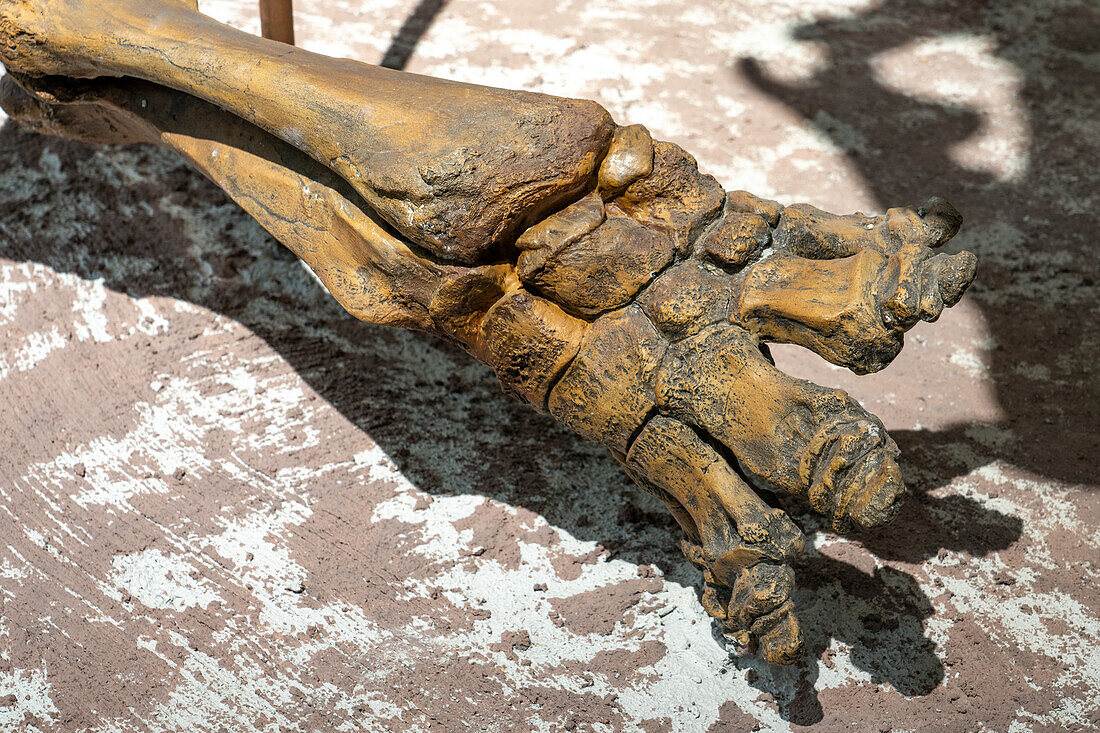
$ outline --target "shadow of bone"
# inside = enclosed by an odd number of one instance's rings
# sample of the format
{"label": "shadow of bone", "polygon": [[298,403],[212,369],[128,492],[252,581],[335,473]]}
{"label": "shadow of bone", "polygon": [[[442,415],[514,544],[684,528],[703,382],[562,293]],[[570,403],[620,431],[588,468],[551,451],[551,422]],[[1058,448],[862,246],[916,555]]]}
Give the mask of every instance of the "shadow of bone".
{"label": "shadow of bone", "polygon": [[[176,155],[152,146],[97,146],[29,133],[9,120],[0,130],[0,164],[10,169],[62,171],[49,186],[29,187],[30,200],[0,213],[0,258],[38,263],[89,280],[102,278],[107,288],[135,297],[157,296],[184,300],[238,322],[264,340],[317,393],[361,433],[329,437],[353,450],[364,434],[384,451],[414,486],[437,497],[473,493],[533,512],[577,538],[601,544],[617,558],[640,565],[654,564],[672,581],[701,590],[701,577],[680,554],[674,522],[657,502],[632,484],[613,457],[503,394],[493,373],[456,348],[433,337],[358,322],[341,309],[284,248],[214,186]],[[799,582],[809,588],[840,579],[827,600],[801,590],[798,602],[808,604],[809,669],[837,632],[855,646],[863,642],[859,635],[830,626],[853,603],[869,603],[878,617],[900,619],[909,608],[916,615],[897,624],[912,655],[923,660],[924,642],[918,633],[928,604],[912,579],[904,585],[919,597],[894,603],[895,589],[837,560],[815,559],[799,572]],[[311,489],[312,498],[328,512],[362,516],[354,492],[322,484]],[[902,690],[908,678],[875,660],[878,649],[852,651],[869,668],[884,667],[889,681]],[[71,238],[52,236],[58,228],[75,233]]]}
{"label": "shadow of bone", "polygon": [[798,600],[804,604],[803,616],[810,658],[821,656],[832,637],[849,646],[853,665],[869,674],[874,684],[888,683],[905,696],[919,696],[931,693],[945,677],[944,665],[937,655],[932,641],[926,636],[923,624],[934,612],[931,601],[911,575],[888,566],[879,567],[868,573],[838,559],[819,554],[805,559],[800,577],[805,578]]}
{"label": "shadow of bone", "polygon": [[1019,517],[984,506],[981,502],[955,492],[940,496],[933,492],[950,484],[956,477],[963,476],[995,460],[987,448],[970,437],[966,426],[943,431],[891,431],[902,452],[901,468],[906,479],[909,496],[894,521],[882,528],[860,531],[853,538],[882,559],[920,564],[945,550],[965,553],[974,558],[1010,548],[1023,535],[1023,522]]}
{"label": "shadow of bone", "polygon": [[[795,29],[795,39],[824,44],[826,60],[809,78],[790,84],[771,77],[751,59],[741,61],[735,70],[761,92],[785,104],[835,143],[882,207],[918,203],[934,193],[954,202],[965,217],[963,229],[947,250],[969,249],[979,256],[979,273],[966,298],[979,306],[993,341],[988,350],[989,376],[1013,440],[989,448],[990,455],[1057,481],[1094,484],[1100,463],[1100,373],[1089,367],[1100,344],[1100,320],[1094,317],[1100,297],[1100,268],[1095,257],[1095,232],[1100,230],[1100,204],[1094,171],[1100,163],[1100,71],[1088,60],[1100,50],[1100,10],[1090,3],[1055,0],[1046,2],[970,3],[888,0],[856,14],[810,22]],[[887,85],[875,71],[877,57],[929,39],[970,37],[990,42],[993,56],[1021,75],[1017,102],[1027,120],[1026,164],[1019,176],[999,177],[961,165],[953,153],[957,145],[979,133],[986,120],[978,112],[952,104],[917,99]],[[957,59],[951,62],[959,72],[942,85],[980,90],[983,74]],[[919,63],[904,73],[920,75]]]}
{"label": "shadow of bone", "polygon": [[806,656],[788,667],[770,666],[751,656],[736,660],[737,667],[745,671],[750,684],[773,699],[782,718],[797,725],[811,726],[821,721],[826,713],[818,697],[817,682],[820,672],[820,659],[830,666],[828,650],[834,639],[850,649],[849,658],[852,665],[867,674],[875,686],[887,683],[906,697],[921,697],[932,693],[946,677],[945,667],[924,629],[924,623],[934,612],[931,601],[911,575],[891,567],[881,567],[867,573],[844,561],[812,551],[798,566],[799,587],[793,599],[799,608],[805,638]]}
{"label": "shadow of bone", "polygon": [[[9,119],[0,130],[0,170],[52,171],[50,183],[28,189],[30,197],[0,212],[0,259],[34,262],[90,281],[102,278],[106,288],[137,298],[156,296],[184,300],[236,321],[266,342],[319,395],[382,450],[414,486],[437,497],[473,493],[532,511],[581,540],[597,542],[621,560],[658,566],[669,579],[688,585],[699,583],[698,574],[680,554],[674,522],[657,501],[636,487],[606,450],[587,442],[504,394],[493,372],[452,345],[429,335],[362,323],[343,310],[292,255],[222,192],[175,154],[150,145],[94,145],[31,133]],[[350,447],[362,440],[356,435],[338,439]]]}

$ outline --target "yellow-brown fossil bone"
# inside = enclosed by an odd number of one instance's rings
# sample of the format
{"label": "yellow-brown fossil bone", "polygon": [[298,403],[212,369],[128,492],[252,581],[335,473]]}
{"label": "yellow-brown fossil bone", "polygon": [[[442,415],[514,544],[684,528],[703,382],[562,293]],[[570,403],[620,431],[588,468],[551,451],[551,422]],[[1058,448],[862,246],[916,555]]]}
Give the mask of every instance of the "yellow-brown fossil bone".
{"label": "yellow-brown fossil bone", "polygon": [[804,536],[777,504],[784,495],[804,497],[840,530],[889,522],[904,492],[895,446],[880,422],[844,393],[784,375],[769,359],[765,341],[794,342],[860,374],[882,369],[898,354],[905,329],[957,302],[975,274],[974,255],[937,253],[962,223],[958,212],[939,198],[877,217],[832,215],[803,204],[787,207],[742,191],[726,192],[679,146],[654,140],[642,126],[618,127],[597,103],[444,81],[313,54],[220,25],[180,0],[0,0],[0,57],[11,74],[0,83],[0,102],[13,118],[42,132],[97,142],[154,142],[179,152],[309,265],[344,308],[366,322],[424,330],[455,342],[493,367],[505,390],[609,449],[637,482],[664,502],[683,529],[683,551],[704,573],[702,604],[739,643],[758,642],[764,659],[785,664],[801,654],[802,636],[790,595]]}

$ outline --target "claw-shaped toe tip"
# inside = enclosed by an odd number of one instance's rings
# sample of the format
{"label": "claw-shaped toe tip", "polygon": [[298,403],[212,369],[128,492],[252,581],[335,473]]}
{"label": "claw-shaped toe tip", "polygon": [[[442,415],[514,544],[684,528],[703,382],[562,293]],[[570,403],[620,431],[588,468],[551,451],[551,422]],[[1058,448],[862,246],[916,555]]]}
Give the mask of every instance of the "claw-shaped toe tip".
{"label": "claw-shaped toe tip", "polygon": [[792,603],[788,602],[781,607],[761,618],[753,626],[753,633],[759,633],[759,645],[760,653],[764,660],[773,664],[790,664],[798,660],[802,655],[804,639],[801,627],[793,611]]}
{"label": "claw-shaped toe tip", "polygon": [[950,257],[944,266],[939,278],[939,289],[943,303],[947,306],[951,306],[958,302],[976,275],[977,257],[969,251],[964,251]]}
{"label": "claw-shaped toe tip", "polygon": [[917,212],[922,221],[923,225],[928,237],[928,245],[933,248],[942,246],[956,234],[961,226],[963,218],[960,212],[943,198],[933,196],[919,207]]}
{"label": "claw-shaped toe tip", "polygon": [[728,612],[721,620],[725,635],[740,646],[748,649],[756,639],[761,656],[768,662],[775,664],[789,664],[801,657],[803,649],[803,636],[790,596],[793,589],[793,570],[788,566],[763,563],[750,568],[745,568],[734,585],[728,603]]}
{"label": "claw-shaped toe tip", "polygon": [[855,523],[864,528],[871,528],[881,526],[889,522],[896,516],[905,493],[905,486],[901,476],[901,471],[893,457],[887,456],[880,461],[866,464],[863,475],[856,479],[861,488],[846,506],[846,513]]}

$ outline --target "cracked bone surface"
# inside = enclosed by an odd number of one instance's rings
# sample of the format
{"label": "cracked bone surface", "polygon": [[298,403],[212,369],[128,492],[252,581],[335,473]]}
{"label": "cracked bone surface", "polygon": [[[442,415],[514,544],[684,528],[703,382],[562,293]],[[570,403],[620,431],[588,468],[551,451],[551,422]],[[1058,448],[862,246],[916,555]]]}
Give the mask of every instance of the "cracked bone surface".
{"label": "cracked bone surface", "polygon": [[363,321],[426,331],[458,343],[494,369],[506,391],[610,450],[638,483],[665,503],[683,531],[683,551],[703,572],[702,604],[739,643],[758,643],[764,659],[783,664],[799,657],[803,640],[790,595],[804,536],[780,507],[783,496],[803,497],[839,530],[882,525],[892,517],[904,492],[895,445],[880,422],[842,392],[790,377],[773,366],[765,342],[795,343],[858,373],[878,371],[898,355],[904,331],[958,301],[975,274],[974,255],[937,253],[962,223],[959,213],[940,198],[877,216],[835,216],[806,205],[784,206],[741,191],[727,192],[677,145],[653,140],[642,126],[619,127],[597,103],[456,83],[325,57],[232,30],[173,0],[0,0],[0,56],[10,73],[0,85],[0,101],[14,119],[43,132],[97,142],[152,142],[177,150],[310,266],[342,306]]}

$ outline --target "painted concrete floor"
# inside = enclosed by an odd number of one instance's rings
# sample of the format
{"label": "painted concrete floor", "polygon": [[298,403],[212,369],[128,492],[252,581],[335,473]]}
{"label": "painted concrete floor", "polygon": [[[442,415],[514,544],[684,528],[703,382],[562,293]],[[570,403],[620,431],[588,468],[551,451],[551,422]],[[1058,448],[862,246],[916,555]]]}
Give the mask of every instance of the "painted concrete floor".
{"label": "painted concrete floor", "polygon": [[[807,632],[807,661],[781,670],[723,647],[696,598],[696,573],[682,558],[664,510],[630,484],[611,457],[505,398],[488,370],[432,339],[355,323],[251,220],[177,157],[156,149],[96,147],[30,135],[7,121],[0,130],[0,729],[15,731],[410,731],[1087,730],[1100,724],[1100,571],[1098,223],[1100,12],[1088,0],[765,2],[451,0],[414,47],[413,1],[331,2],[296,9],[300,46],[370,62],[407,56],[411,72],[600,100],[615,116],[682,145],[728,187],[847,213],[947,196],[968,219],[949,249],[970,248],[981,257],[979,278],[961,305],[913,331],[903,355],[881,375],[856,378],[795,349],[776,350],[781,367],[847,390],[883,419],[900,445],[913,497],[897,521],[884,532],[839,538],[811,515],[798,516],[812,540],[796,597]],[[200,0],[204,12],[257,32],[252,2]]]}

